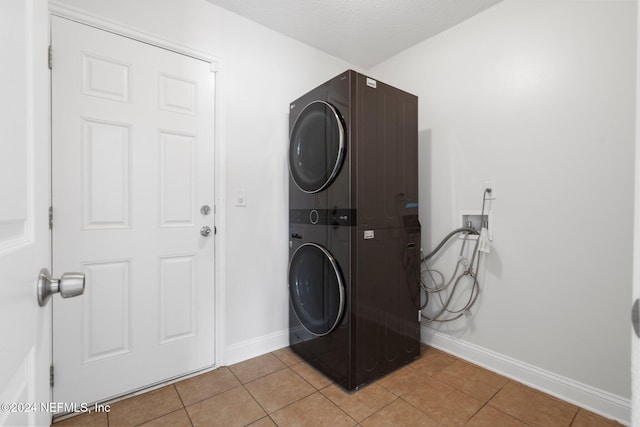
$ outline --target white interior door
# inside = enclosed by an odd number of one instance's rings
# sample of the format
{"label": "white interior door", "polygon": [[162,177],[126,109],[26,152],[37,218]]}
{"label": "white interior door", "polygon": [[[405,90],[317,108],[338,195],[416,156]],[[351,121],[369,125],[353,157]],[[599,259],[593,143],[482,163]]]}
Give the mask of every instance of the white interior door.
{"label": "white interior door", "polygon": [[46,3],[32,0],[1,0],[0,5],[0,52],[4,65],[0,67],[0,190],[0,323],[3,329],[0,357],[0,425],[19,426],[48,425],[51,419],[46,407],[50,396],[48,371],[50,359],[50,306],[39,308],[36,296],[36,282],[40,269],[49,266],[49,235],[47,214],[49,201],[48,130],[48,72],[45,56],[48,39]]}
{"label": "white interior door", "polygon": [[214,364],[214,233],[203,237],[201,227],[214,228],[214,90],[215,76],[209,63],[55,16],[51,17],[53,53],[52,94],[53,113],[52,161],[54,225],[53,230],[53,275],[66,271],[81,271],[87,276],[84,297],[55,301],[53,309],[55,386],[53,401],[87,403],[103,400]]}

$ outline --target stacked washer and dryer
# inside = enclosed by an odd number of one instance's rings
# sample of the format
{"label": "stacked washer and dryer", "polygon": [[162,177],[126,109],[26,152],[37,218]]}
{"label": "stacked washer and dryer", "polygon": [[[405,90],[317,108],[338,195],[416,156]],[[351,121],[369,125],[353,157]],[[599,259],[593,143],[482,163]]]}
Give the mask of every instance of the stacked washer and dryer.
{"label": "stacked washer and dryer", "polygon": [[417,97],[348,69],[290,104],[289,189],[289,245],[290,345],[294,352],[345,389],[354,390],[410,362],[420,356],[419,321],[420,225],[418,219],[418,186]]}

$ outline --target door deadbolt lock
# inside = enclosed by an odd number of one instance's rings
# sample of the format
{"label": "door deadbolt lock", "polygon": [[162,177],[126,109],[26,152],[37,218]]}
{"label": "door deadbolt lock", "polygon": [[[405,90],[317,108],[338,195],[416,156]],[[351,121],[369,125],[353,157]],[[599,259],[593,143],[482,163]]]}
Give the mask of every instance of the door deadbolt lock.
{"label": "door deadbolt lock", "polygon": [[84,293],[85,283],[85,277],[83,273],[71,272],[65,273],[58,279],[52,278],[47,268],[43,268],[40,272],[37,283],[37,293],[38,303],[41,307],[46,305],[49,299],[53,294],[58,293],[64,298],[75,297]]}
{"label": "door deadbolt lock", "polygon": [[208,226],[203,226],[200,230],[200,234],[205,237],[207,237],[211,235],[212,231],[212,229]]}

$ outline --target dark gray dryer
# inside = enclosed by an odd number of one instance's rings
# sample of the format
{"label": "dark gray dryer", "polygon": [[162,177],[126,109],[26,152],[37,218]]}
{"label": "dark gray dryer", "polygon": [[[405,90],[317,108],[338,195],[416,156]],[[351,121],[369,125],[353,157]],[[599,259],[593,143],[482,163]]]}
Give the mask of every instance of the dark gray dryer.
{"label": "dark gray dryer", "polygon": [[353,390],[419,357],[419,283],[420,227],[418,219],[417,98],[408,93],[349,70],[304,95],[290,104],[289,189],[289,243],[290,345],[295,352],[347,390]]}

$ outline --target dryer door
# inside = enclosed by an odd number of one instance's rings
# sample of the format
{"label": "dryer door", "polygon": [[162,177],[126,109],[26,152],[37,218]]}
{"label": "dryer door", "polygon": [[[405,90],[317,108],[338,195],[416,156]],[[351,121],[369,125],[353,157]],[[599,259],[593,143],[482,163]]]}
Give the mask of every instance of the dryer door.
{"label": "dryer door", "polygon": [[338,173],[343,162],[345,149],[345,129],[338,111],[329,103],[322,101],[314,101],[306,106],[299,115],[294,124],[290,138],[289,157],[289,169],[294,182],[301,191],[308,193],[316,193],[329,186]]}
{"label": "dryer door", "polygon": [[328,334],[338,325],[344,311],[345,301],[345,292],[341,274],[333,256],[322,246],[312,243],[307,243],[300,246],[293,255],[289,266],[289,290],[290,300],[296,316],[304,328],[313,335],[320,336]]}

